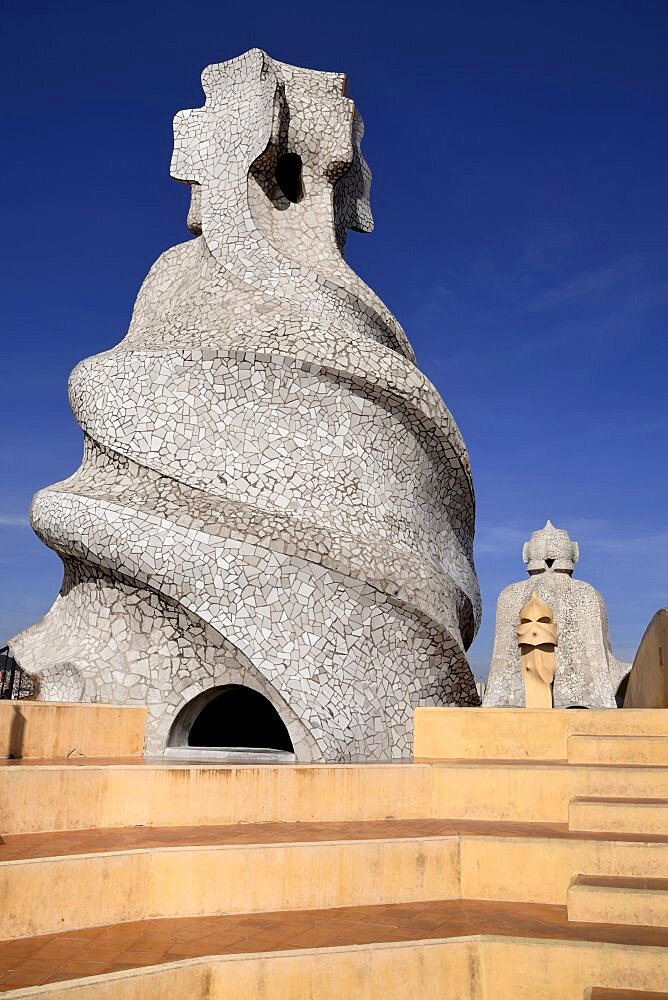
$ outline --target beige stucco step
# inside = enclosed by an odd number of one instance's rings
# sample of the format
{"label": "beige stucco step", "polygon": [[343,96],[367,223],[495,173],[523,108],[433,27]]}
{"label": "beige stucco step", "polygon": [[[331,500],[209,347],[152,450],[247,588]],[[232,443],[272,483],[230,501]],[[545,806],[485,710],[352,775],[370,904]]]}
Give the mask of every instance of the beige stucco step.
{"label": "beige stucco step", "polygon": [[578,875],[568,889],[568,917],[571,921],[593,923],[633,925],[668,928],[668,878],[663,878]]}
{"label": "beige stucco step", "polygon": [[346,821],[393,819],[442,818],[568,824],[570,802],[577,797],[668,798],[668,768],[597,767],[560,764],[469,762],[455,764],[247,765],[191,765],[168,762],[102,764],[88,761],[79,763],[42,764],[32,763],[0,764],[0,835],[123,826],[214,825],[230,823]]}
{"label": "beige stucco step", "polygon": [[425,707],[416,709],[414,715],[414,758],[438,761],[470,760],[563,761],[568,760],[568,740],[573,734],[591,736],[635,736],[639,734],[668,737],[668,713],[663,710],[600,710],[578,711],[557,708],[549,710],[518,708],[445,708]]}
{"label": "beige stucco step", "polygon": [[453,898],[459,896],[459,854],[457,837],[321,842],[234,844],[153,848],[0,862],[0,939],[19,938],[93,926],[145,919],[339,907]]}
{"label": "beige stucco step", "polygon": [[569,805],[569,826],[571,830],[617,834],[636,834],[662,836],[668,837],[668,799],[600,798],[576,798]]}
{"label": "beige stucco step", "polygon": [[668,798],[668,768],[599,767],[560,764],[472,762],[433,765],[433,814],[451,818],[500,820],[505,822],[568,823],[570,802],[576,797],[606,797]]}
{"label": "beige stucco step", "polygon": [[143,707],[15,700],[1,700],[0,705],[0,758],[66,758],[70,755],[140,757],[144,747],[144,732],[147,709]]}
{"label": "beige stucco step", "polygon": [[371,1000],[402,1000],[414,994],[425,1000],[571,1000],[583,997],[593,981],[626,990],[641,987],[648,991],[663,989],[668,977],[668,948],[649,944],[610,943],[598,940],[566,940],[476,934],[454,938],[312,948],[216,955],[96,975],[85,972],[85,963],[71,963],[77,977],[40,987],[12,990],[1,995],[8,1000],[133,1000],[191,1000],[205,996],[209,1000],[228,1000],[232,998],[275,1000]]}
{"label": "beige stucco step", "polygon": [[577,764],[608,765],[608,764],[664,767],[668,766],[668,736],[636,735],[615,736],[593,735],[571,735],[568,740],[568,759],[570,763]]}
{"label": "beige stucco step", "polygon": [[431,899],[476,899],[502,902],[565,905],[571,879],[581,871],[602,875],[668,877],[668,844],[639,841],[618,842],[567,834],[549,836],[516,831],[511,834],[479,832],[455,832],[439,836],[406,836],[406,830],[368,838],[339,828],[326,840],[320,831],[298,833],[294,841],[281,836],[279,823],[270,831],[252,833],[246,843],[224,830],[205,837],[206,827],[189,835],[185,827],[170,837],[168,827],[155,836],[109,831],[53,835],[54,845],[44,844],[49,835],[8,838],[0,864],[0,938],[20,937],[132,920],[230,913],[384,904]]}
{"label": "beige stucco step", "polygon": [[431,815],[431,777],[429,765],[396,764],[334,765],[248,765],[184,764],[159,760],[142,763],[84,761],[58,764],[16,763],[0,764],[0,834],[144,825],[149,826],[215,825],[231,823],[341,821],[424,818]]}
{"label": "beige stucco step", "polygon": [[484,836],[461,834],[460,842],[461,898],[567,905],[569,887],[576,876],[583,872],[598,876],[668,878],[668,842],[634,841],[627,842],[596,838],[568,837],[559,838]]}

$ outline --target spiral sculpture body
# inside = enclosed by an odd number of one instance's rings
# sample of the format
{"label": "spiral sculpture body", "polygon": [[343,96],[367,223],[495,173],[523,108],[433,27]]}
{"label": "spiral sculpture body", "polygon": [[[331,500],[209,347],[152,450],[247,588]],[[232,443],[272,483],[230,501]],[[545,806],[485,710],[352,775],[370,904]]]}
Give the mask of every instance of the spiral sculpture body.
{"label": "spiral sculpture body", "polygon": [[41,676],[41,697],[149,704],[148,749],[163,749],[178,713],[202,692],[229,684],[245,685],[267,696],[284,720],[298,758],[400,757],[410,751],[413,708],[419,704],[476,704],[476,691],[464,652],[478,627],[479,595],[472,560],[473,490],[465,445],[438,393],[418,369],[402,328],[381,302],[345,264],[342,253],[347,229],[370,230],[369,172],[361,154],[362,122],[344,91],[345,77],[289,67],[253,49],[237,59],[209,67],[204,72],[205,107],[177,114],[172,175],[192,186],[189,226],[197,237],[168,251],[154,264],[139,294],[128,334],[116,348],[80,363],[71,376],[69,398],[86,440],[83,464],[71,478],[36,495],[32,509],[32,526],[65,563],[64,584],[51,612],[10,644],[21,665]]}

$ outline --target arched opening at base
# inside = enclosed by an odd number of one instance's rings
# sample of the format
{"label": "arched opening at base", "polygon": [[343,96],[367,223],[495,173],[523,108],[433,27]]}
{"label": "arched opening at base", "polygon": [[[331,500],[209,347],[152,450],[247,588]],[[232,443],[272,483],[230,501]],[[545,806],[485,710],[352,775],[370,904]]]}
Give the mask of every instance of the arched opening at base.
{"label": "arched opening at base", "polygon": [[292,754],[294,750],[287,728],[276,709],[266,697],[254,689],[241,685],[231,684],[214,688],[202,693],[186,705],[176,718],[170,734],[169,746],[174,747],[227,751],[258,752],[274,751]]}

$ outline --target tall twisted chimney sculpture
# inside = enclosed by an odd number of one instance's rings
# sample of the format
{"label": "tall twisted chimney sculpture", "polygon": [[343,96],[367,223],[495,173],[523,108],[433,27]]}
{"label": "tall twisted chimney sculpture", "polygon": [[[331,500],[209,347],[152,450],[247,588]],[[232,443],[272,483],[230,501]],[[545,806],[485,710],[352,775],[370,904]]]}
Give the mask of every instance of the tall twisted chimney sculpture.
{"label": "tall twisted chimney sculpture", "polygon": [[414,706],[476,704],[477,695],[465,654],[478,626],[479,594],[472,561],[474,502],[468,457],[458,429],[435,388],[419,371],[402,328],[380,300],[343,262],[347,230],[371,231],[370,174],[360,150],[363,124],[345,90],[345,76],[290,67],[253,50],[203,71],[205,105],[176,115],[172,175],[192,187],[188,226],[197,237],[166,252],[155,262],[139,294],[127,336],[116,348],[81,362],[70,378],[70,399],[86,443],[82,465],[71,478],[37,494],[32,507],[33,528],[64,561],[64,586],[47,616],[11,641],[11,650],[23,668],[39,675],[43,698],[149,704],[148,750],[185,739],[187,726],[210,695],[234,685],[258,691],[278,711],[299,759],[402,756],[409,752]]}

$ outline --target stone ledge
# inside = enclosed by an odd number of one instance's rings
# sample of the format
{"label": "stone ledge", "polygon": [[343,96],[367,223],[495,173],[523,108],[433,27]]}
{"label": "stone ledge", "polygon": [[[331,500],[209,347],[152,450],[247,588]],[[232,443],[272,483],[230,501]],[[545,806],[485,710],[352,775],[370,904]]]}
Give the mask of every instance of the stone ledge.
{"label": "stone ledge", "polygon": [[[446,761],[458,759],[536,761],[579,761],[574,755],[575,745],[568,742],[575,737],[596,737],[663,738],[668,747],[668,712],[661,709],[620,710],[614,709],[580,711],[567,709],[483,708],[459,708],[417,708],[414,715],[415,729],[413,754],[416,760]],[[613,760],[589,759],[585,763],[624,763],[618,753]],[[632,749],[635,745],[630,739],[620,750]],[[591,758],[593,742],[588,745]]]}
{"label": "stone ledge", "polygon": [[144,730],[147,711],[144,707],[97,704],[0,700],[0,758],[25,758],[52,759],[78,757],[137,757],[142,754],[144,745]]}

